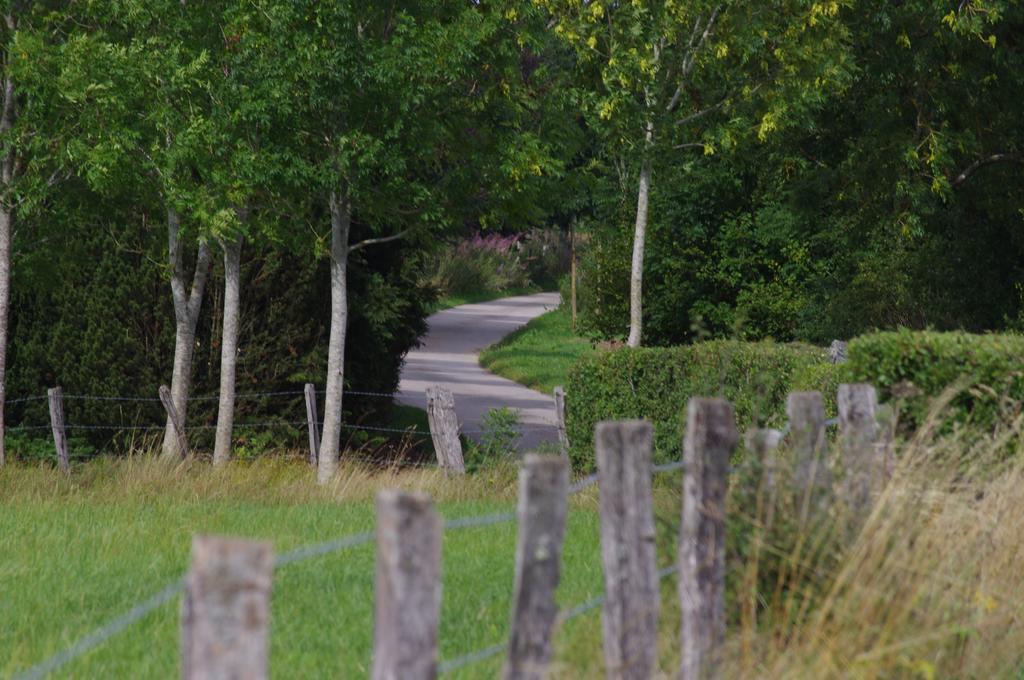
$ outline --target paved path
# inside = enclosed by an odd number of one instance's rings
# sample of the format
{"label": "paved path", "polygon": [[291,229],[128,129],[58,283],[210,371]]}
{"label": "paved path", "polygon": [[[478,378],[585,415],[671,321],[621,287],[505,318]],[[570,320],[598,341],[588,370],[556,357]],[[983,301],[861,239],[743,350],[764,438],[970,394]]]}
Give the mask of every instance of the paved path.
{"label": "paved path", "polygon": [[[519,443],[520,449],[529,450],[544,441],[557,442],[553,398],[486,371],[478,363],[479,352],[544,312],[559,305],[559,293],[541,293],[533,295],[506,298],[489,302],[464,305],[436,313],[428,318],[428,332],[421,347],[409,352],[402,370],[397,402],[426,409],[425,389],[437,383],[448,387],[454,392],[456,411],[463,431],[479,430],[484,416],[492,408],[508,407],[518,410],[522,435]],[[479,435],[468,433],[471,438],[478,439]]]}

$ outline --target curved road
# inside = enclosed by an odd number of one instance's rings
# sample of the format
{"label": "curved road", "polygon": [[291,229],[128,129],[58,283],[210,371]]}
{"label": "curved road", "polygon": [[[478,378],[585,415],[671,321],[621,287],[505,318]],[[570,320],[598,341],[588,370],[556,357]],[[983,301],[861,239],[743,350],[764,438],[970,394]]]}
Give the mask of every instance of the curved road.
{"label": "curved road", "polygon": [[478,356],[481,351],[542,313],[559,306],[559,293],[542,293],[533,295],[506,298],[489,302],[464,305],[436,313],[428,318],[428,330],[421,347],[408,353],[402,371],[397,402],[426,409],[425,389],[431,385],[440,384],[453,390],[456,410],[462,431],[475,440],[484,416],[491,408],[509,407],[518,410],[521,434],[519,449],[529,450],[544,441],[557,442],[553,398],[486,371],[478,364]]}

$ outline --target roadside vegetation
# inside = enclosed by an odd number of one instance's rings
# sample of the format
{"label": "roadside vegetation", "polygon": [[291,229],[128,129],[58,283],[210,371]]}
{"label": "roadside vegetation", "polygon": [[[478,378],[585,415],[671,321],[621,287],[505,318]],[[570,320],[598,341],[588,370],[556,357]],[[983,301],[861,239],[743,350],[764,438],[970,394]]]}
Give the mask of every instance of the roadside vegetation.
{"label": "roadside vegetation", "polygon": [[560,277],[568,270],[570,254],[566,235],[558,229],[533,228],[521,234],[476,233],[455,243],[445,245],[432,255],[421,276],[420,285],[437,292],[438,299],[430,311],[437,311],[459,305],[556,289]]}
{"label": "roadside vegetation", "polygon": [[482,352],[479,359],[481,366],[497,374],[536,390],[549,394],[556,385],[566,385],[570,370],[579,359],[596,351],[590,341],[573,333],[569,313],[563,301],[563,305],[532,320],[523,327]]}

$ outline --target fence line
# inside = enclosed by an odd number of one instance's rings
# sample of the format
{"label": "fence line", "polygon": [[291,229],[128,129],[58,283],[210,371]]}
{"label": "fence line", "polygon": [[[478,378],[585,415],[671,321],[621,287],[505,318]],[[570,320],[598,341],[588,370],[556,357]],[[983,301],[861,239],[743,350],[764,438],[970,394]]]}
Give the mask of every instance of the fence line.
{"label": "fence line", "polygon": [[[160,591],[84,637],[70,647],[29,669],[13,676],[13,680],[37,680],[110,639],[131,625],[170,600],[184,589],[184,577],[180,577]],[[302,546],[277,556],[274,561],[274,569],[332,553],[373,543],[375,539],[374,532],[360,532],[329,541]],[[488,526],[515,521],[516,512],[500,512],[481,515],[468,516],[443,521],[443,527],[445,531]],[[597,483],[597,474],[591,474],[568,488],[569,495],[574,495]],[[569,620],[585,612],[573,613],[573,609],[562,620]]]}
{"label": "fence line", "polygon": [[[724,501],[729,458],[738,441],[731,404],[715,398],[690,400],[683,460],[655,466],[651,464],[652,432],[650,424],[638,421],[599,424],[596,433],[598,472],[563,488],[564,498],[597,484],[601,486],[600,511],[606,592],[566,611],[558,620],[563,623],[605,603],[604,644],[608,667],[628,670],[622,677],[642,677],[653,668],[658,602],[657,582],[671,574],[679,572],[681,608],[684,613],[682,671],[685,677],[716,676],[724,631]],[[684,469],[692,472],[684,478],[682,525],[680,529],[679,559],[676,565],[659,570],[654,567],[653,536],[651,475]],[[189,582],[180,578],[52,657],[13,677],[21,679],[40,678],[99,645],[175,597]],[[865,385],[852,387],[841,385],[840,394],[865,394],[855,417],[848,416],[840,422],[843,453],[854,447],[868,483],[877,482],[871,471],[886,444],[876,423],[874,389]],[[379,534],[364,532],[325,542],[301,546],[272,560],[273,568],[376,542],[382,551]],[[526,517],[521,495],[519,512],[503,512],[456,518],[439,524],[442,531],[491,526]],[[496,655],[510,646],[503,642],[443,663],[439,668],[444,673]],[[820,431],[828,421],[811,409],[800,417],[807,417],[803,432]],[[436,621],[414,632],[418,642],[436,646]],[[869,499],[862,488],[847,492],[862,510]],[[695,536],[707,534],[720,537],[714,546],[697,546]],[[623,497],[635,508],[624,513]],[[620,555],[629,555],[629,564],[621,563]],[[523,564],[517,558],[517,580]],[[701,559],[700,550],[714,551]],[[646,622],[640,628],[634,624],[640,618]],[[251,631],[265,636],[265,629]],[[701,522],[710,528],[696,529]]]}

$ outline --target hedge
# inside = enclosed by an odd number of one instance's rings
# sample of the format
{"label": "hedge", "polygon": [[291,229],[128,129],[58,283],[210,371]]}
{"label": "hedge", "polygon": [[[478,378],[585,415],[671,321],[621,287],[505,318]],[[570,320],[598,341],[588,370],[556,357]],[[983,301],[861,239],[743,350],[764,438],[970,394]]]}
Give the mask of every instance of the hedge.
{"label": "hedge", "polygon": [[733,402],[741,431],[752,425],[781,426],[785,421],[785,405],[787,394],[792,391],[819,390],[825,394],[827,409],[834,414],[834,397],[838,383],[838,370],[828,362],[826,350],[804,344],[781,344],[770,342],[709,341],[680,347],[627,349],[600,353],[583,358],[570,373],[567,388],[567,428],[571,446],[570,454],[574,468],[587,471],[594,467],[593,434],[595,424],[600,420],[642,418],[652,421],[655,428],[655,459],[661,462],[680,459],[687,401],[693,396],[720,396]]}
{"label": "hedge", "polygon": [[946,422],[965,423],[980,427],[990,427],[998,421],[1019,414],[1024,396],[1024,335],[981,335],[958,332],[900,331],[873,333],[855,338],[848,345],[848,361],[843,367],[843,382],[872,382],[879,391],[879,400],[898,404],[902,426],[913,428],[924,420],[935,397],[954,384],[962,387],[944,415]]}

